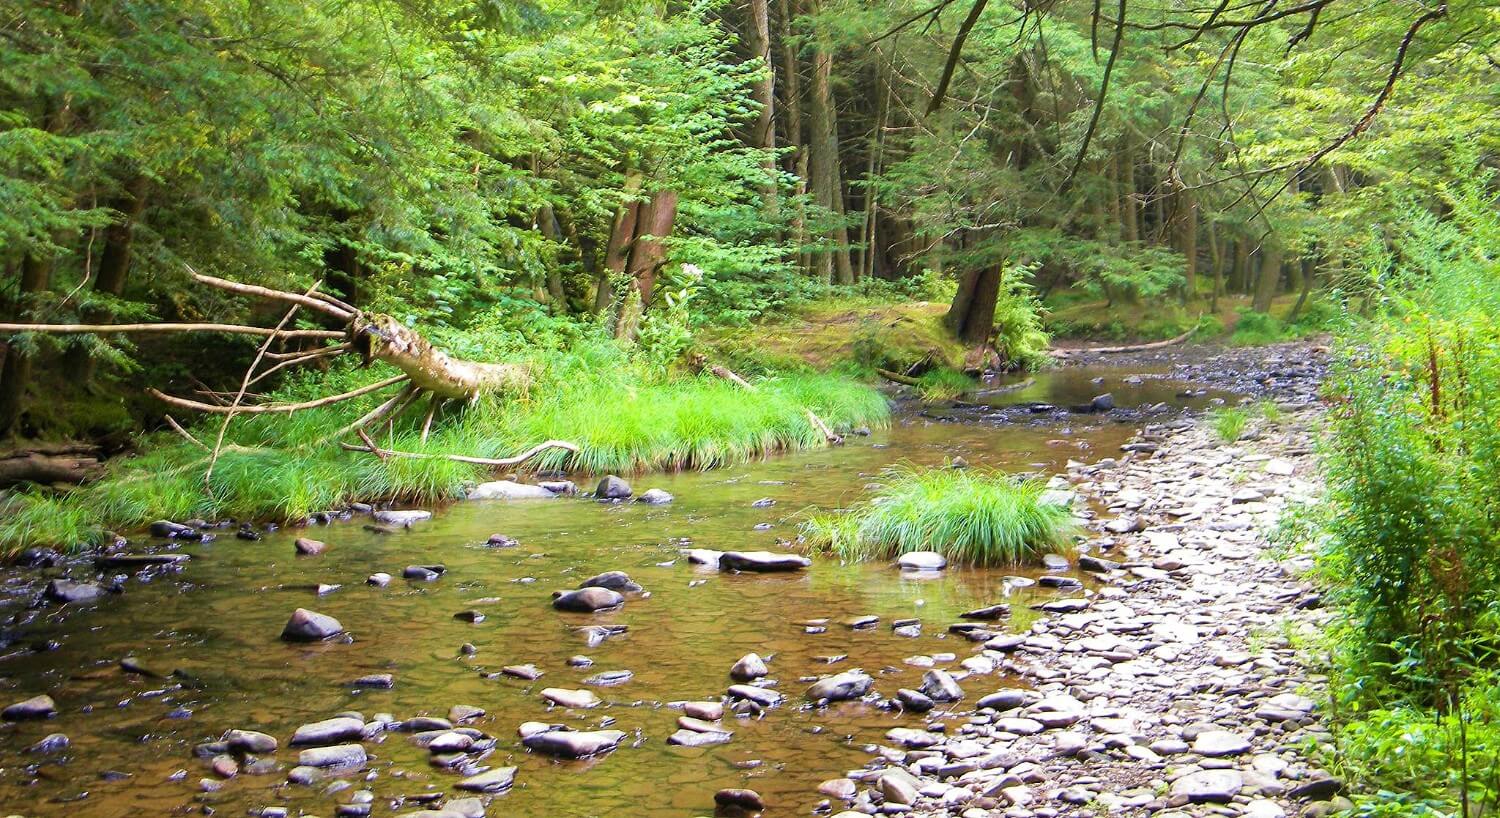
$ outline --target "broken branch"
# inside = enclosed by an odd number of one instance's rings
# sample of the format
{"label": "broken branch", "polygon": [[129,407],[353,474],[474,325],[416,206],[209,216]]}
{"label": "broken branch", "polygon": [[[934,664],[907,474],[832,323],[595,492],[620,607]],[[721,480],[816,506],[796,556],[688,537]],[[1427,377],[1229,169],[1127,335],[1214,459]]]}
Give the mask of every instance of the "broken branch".
{"label": "broken branch", "polygon": [[345,393],[293,404],[267,404],[237,407],[221,406],[193,401],[165,394],[153,388],[148,388],[148,393],[164,402],[181,407],[212,413],[229,413],[234,412],[251,414],[284,412],[289,413],[306,409],[317,408],[361,396],[407,380],[406,375],[398,375]]}
{"label": "broken branch", "polygon": [[156,332],[215,332],[264,336],[278,335],[283,338],[343,339],[346,333],[329,330],[285,330],[278,332],[270,328],[214,323],[150,323],[126,324],[46,324],[0,323],[0,332],[35,332],[53,334],[102,334],[122,332],[129,333]]}

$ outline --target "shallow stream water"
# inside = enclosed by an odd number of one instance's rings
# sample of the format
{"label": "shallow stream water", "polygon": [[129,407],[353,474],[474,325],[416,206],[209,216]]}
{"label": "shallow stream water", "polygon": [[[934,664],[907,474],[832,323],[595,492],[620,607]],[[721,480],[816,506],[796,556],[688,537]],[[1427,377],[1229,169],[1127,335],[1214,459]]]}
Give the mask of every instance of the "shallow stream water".
{"label": "shallow stream water", "polygon": [[[242,542],[225,533],[214,543],[180,547],[193,557],[180,572],[125,583],[125,592],[82,610],[48,605],[28,616],[36,572],[6,573],[9,648],[0,661],[0,705],[48,692],[59,705],[56,718],[0,726],[0,814],[102,818],[215,812],[240,816],[267,806],[326,817],[361,788],[375,793],[373,816],[413,809],[412,796],[451,791],[459,774],[428,766],[427,753],[398,732],[366,745],[373,759],[365,771],[308,787],[284,783],[297,752],[285,745],[295,727],[345,711],[443,716],[457,703],[489,711],[473,725],[500,739],[486,765],[519,767],[515,787],[492,802],[489,814],[518,817],[623,815],[680,818],[713,813],[713,793],[728,786],[754,788],[769,803],[768,816],[807,815],[819,801],[818,782],[869,763],[867,748],[893,726],[920,726],[925,719],[852,703],[821,710],[804,707],[801,694],[818,675],[862,667],[885,697],[919,684],[925,668],[906,663],[908,657],[957,654],[937,667],[955,667],[978,647],[945,631],[966,610],[1007,600],[1017,611],[1007,629],[1025,628],[1026,606],[1055,592],[1012,588],[1004,576],[1036,572],[950,569],[937,578],[912,579],[887,564],[844,565],[825,557],[795,574],[724,574],[688,563],[683,548],[781,550],[803,513],[856,501],[882,468],[899,461],[931,466],[960,455],[973,465],[1044,474],[1060,473],[1066,461],[1111,457],[1140,424],[1118,421],[1136,407],[1170,400],[1193,385],[1155,379],[1126,384],[1127,371],[1079,368],[1052,373],[986,402],[1076,404],[1110,390],[1122,411],[1103,415],[1048,414],[1003,423],[983,422],[987,409],[899,414],[891,428],[832,449],[795,454],[714,472],[636,476],[635,489],[663,488],[677,497],[671,505],[609,504],[580,499],[460,503],[402,533],[365,531],[359,519]],[[787,702],[755,720],[726,717],[731,743],[696,750],[666,745],[678,715],[666,702],[718,698],[729,684],[728,667],[750,650],[765,656]],[[281,739],[278,773],[236,776],[215,792],[201,793],[199,780],[214,777],[192,748],[231,727],[264,731]],[[528,720],[624,730],[632,734],[617,751],[590,761],[560,762],[522,750],[515,729]],[[605,570],[625,570],[650,593],[602,616],[559,613],[549,605],[550,594]],[[277,638],[288,616],[298,606],[335,616],[352,635],[352,642],[294,646]],[[537,693],[544,687],[581,688],[587,676],[616,669],[634,672],[622,686],[592,688],[606,703],[592,710],[550,709]],[[998,674],[964,680],[967,699],[950,708],[960,718],[980,696],[1013,682]],[[626,625],[629,632],[591,648],[575,629],[586,624]],[[24,749],[53,731],[68,734],[72,747],[58,755],[30,755]],[[127,674],[118,665],[125,656],[164,674],[179,669],[196,683]],[[402,567],[434,562],[448,570],[434,583],[401,580]],[[355,690],[348,682],[373,672],[394,674],[393,690]],[[543,672],[541,679],[485,678],[503,666],[531,663]],[[299,558],[291,546],[298,535],[329,542],[325,555]],[[920,637],[897,636],[891,620],[920,618]],[[864,614],[882,617],[875,629],[852,631],[843,622]],[[367,586],[364,578],[379,570],[398,577],[386,588]],[[493,532],[520,540],[512,549],[483,545]],[[827,618],[826,633],[805,633],[804,621]],[[478,624],[453,618],[470,609],[485,614]],[[568,666],[575,654],[592,658],[591,668]],[[341,586],[319,597],[318,583]],[[1198,407],[1220,393],[1192,398]]]}

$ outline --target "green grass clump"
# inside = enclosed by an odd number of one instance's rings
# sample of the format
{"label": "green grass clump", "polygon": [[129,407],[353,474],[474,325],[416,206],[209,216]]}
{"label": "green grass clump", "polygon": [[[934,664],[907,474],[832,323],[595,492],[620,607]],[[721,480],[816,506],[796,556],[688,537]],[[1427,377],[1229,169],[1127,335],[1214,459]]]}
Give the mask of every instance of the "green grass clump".
{"label": "green grass clump", "polygon": [[1020,480],[1004,474],[970,469],[938,468],[923,470],[898,465],[883,472],[883,485],[871,498],[842,513],[814,515],[801,526],[807,544],[849,560],[889,559],[913,551],[937,551],[954,563],[985,566],[1022,564],[1050,551],[1068,549],[1076,526],[1070,507],[1043,502],[1044,487],[1040,482]]}
{"label": "green grass clump", "polygon": [[[874,387],[843,377],[802,373],[762,379],[752,393],[714,377],[664,374],[611,342],[585,341],[534,358],[535,383],[528,395],[483,398],[470,405],[446,407],[425,443],[420,434],[424,405],[371,433],[382,448],[419,453],[506,457],[553,438],[579,444],[577,455],[554,449],[526,464],[524,469],[559,468],[591,473],[721,467],[774,453],[824,445],[823,435],[806,416],[811,410],[833,429],[884,425],[890,413],[884,397]],[[207,453],[170,435],[142,440],[144,455],[112,461],[103,479],[65,494],[21,493],[0,505],[0,554],[12,554],[32,545],[83,546],[101,541],[107,529],[126,531],[157,519],[222,518],[291,520],[361,499],[427,503],[453,499],[491,473],[484,467],[442,459],[378,458],[339,448],[333,433],[389,396],[389,390],[355,401],[298,413],[242,416],[231,425],[224,450],[207,479]],[[294,401],[345,391],[385,375],[348,368],[304,375],[271,395],[272,402]],[[215,440],[219,420],[207,419],[196,429],[199,440]]]}
{"label": "green grass clump", "polygon": [[929,401],[953,400],[976,391],[979,385],[973,378],[957,370],[941,367],[930,370],[919,377],[917,388],[922,398]]}
{"label": "green grass clump", "polygon": [[1230,443],[1238,441],[1242,436],[1250,419],[1249,411],[1241,407],[1221,407],[1210,411],[1209,416],[1210,424],[1218,437],[1225,442]]}

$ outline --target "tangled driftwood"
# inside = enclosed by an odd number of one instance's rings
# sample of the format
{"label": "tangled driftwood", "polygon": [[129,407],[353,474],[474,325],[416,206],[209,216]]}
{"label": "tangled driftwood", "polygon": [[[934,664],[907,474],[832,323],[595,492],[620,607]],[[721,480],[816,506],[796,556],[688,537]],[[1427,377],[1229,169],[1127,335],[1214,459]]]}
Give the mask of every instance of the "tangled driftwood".
{"label": "tangled driftwood", "polygon": [[[292,305],[275,328],[216,323],[64,324],[0,323],[0,332],[37,332],[50,334],[208,332],[254,335],[265,338],[232,401],[208,402],[170,395],[148,387],[149,394],[172,406],[225,416],[216,444],[211,447],[190,434],[168,415],[167,422],[190,442],[212,452],[209,471],[222,448],[225,428],[235,415],[246,414],[289,413],[336,404],[401,384],[399,392],[330,437],[337,438],[355,432],[368,443],[364,430],[380,420],[398,416],[423,396],[431,396],[420,436],[425,443],[438,410],[448,401],[472,401],[487,393],[522,393],[532,382],[526,365],[469,361],[453,357],[389,315],[365,312],[313,287],[300,294],[200,274],[188,268],[196,282],[240,295],[286,302]],[[394,367],[402,373],[346,392],[296,403],[243,404],[250,386],[285,368],[345,354],[359,355],[366,366],[378,360]],[[343,330],[289,329],[285,327],[301,308],[333,317],[344,324]],[[550,447],[578,451],[572,443],[550,441],[516,458],[493,459],[430,455],[476,463],[514,465]],[[276,352],[269,349],[274,342],[291,340],[332,341],[336,343],[311,349]],[[416,456],[405,453],[382,451],[371,444],[352,448],[385,456]],[[272,364],[257,373],[265,360]]]}

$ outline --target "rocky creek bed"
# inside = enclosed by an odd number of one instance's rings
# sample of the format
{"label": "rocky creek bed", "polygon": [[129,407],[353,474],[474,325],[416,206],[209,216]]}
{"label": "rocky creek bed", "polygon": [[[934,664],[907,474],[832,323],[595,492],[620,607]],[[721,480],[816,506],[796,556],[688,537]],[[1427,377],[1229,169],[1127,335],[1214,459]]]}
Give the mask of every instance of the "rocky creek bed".
{"label": "rocky creek bed", "polygon": [[[845,446],[713,473],[651,476],[635,482],[676,496],[672,503],[556,499],[461,504],[429,521],[351,519],[296,532],[230,528],[214,543],[145,539],[97,561],[76,558],[4,574],[0,683],[15,705],[0,729],[0,806],[25,815],[113,816],[200,813],[275,815],[644,815],[675,818],[724,812],[1051,816],[1126,810],[1260,816],[1327,809],[1337,788],[1296,752],[1317,738],[1318,681],[1299,667],[1283,628],[1316,625],[1321,612],[1292,565],[1265,560],[1263,531],[1286,503],[1314,493],[1307,442],[1318,356],[1296,345],[1204,361],[1201,351],[1176,351],[1174,360],[1086,366],[1039,378],[1034,399],[1064,406],[1110,391],[1119,409],[1104,413],[1030,412],[1024,423],[992,410],[955,407],[952,419],[908,416],[892,430]],[[1052,569],[908,571],[820,559],[761,573],[754,552],[784,554],[801,512],[848,502],[885,463],[941,464],[956,457],[987,466],[1052,475],[1058,489],[1072,488],[1094,531],[1077,562]],[[1287,425],[1263,438],[1225,447],[1176,406],[1201,407],[1240,394],[1271,395],[1288,405]],[[1259,372],[1209,393],[1181,367]]]}

